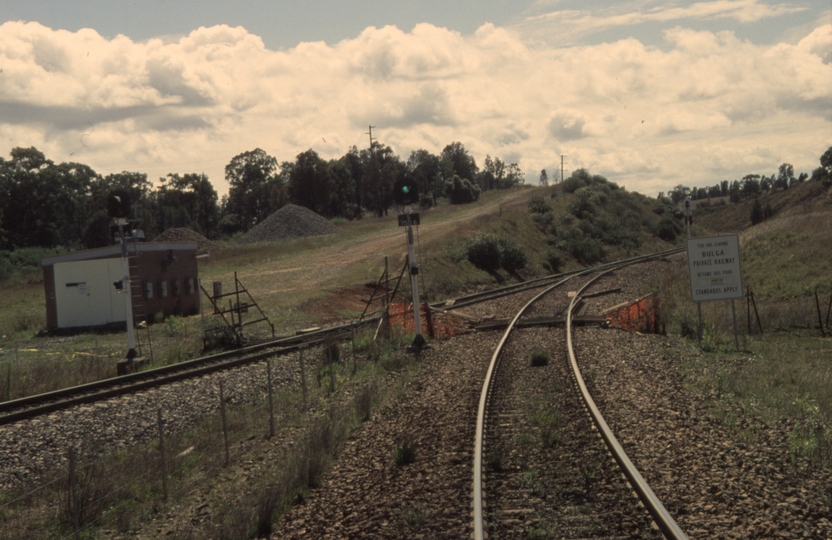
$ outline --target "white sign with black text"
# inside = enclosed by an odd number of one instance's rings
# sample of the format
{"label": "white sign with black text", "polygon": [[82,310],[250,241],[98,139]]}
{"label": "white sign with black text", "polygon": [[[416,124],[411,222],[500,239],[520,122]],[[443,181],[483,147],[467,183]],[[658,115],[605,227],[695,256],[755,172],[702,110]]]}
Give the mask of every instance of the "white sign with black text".
{"label": "white sign with black text", "polygon": [[743,289],[741,272],[739,243],[737,235],[720,235],[722,236],[693,238],[688,239],[687,248],[692,301],[697,302],[743,298]]}

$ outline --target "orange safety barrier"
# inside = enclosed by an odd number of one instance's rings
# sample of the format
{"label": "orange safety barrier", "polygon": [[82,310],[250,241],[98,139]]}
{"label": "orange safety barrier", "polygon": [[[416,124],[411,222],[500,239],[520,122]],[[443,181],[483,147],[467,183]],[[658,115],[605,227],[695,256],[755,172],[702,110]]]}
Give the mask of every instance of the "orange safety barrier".
{"label": "orange safety barrier", "polygon": [[630,304],[617,308],[605,314],[610,327],[617,328],[632,332],[651,333],[657,334],[662,333],[660,317],[661,299],[657,291]]}
{"label": "orange safety barrier", "polygon": [[[445,339],[463,334],[467,331],[467,321],[444,312],[433,312],[428,304],[422,303],[420,310],[421,318],[424,332],[433,339]],[[415,326],[413,318],[413,304],[408,302],[403,304],[391,304],[387,307],[390,326],[397,326],[415,332]]]}

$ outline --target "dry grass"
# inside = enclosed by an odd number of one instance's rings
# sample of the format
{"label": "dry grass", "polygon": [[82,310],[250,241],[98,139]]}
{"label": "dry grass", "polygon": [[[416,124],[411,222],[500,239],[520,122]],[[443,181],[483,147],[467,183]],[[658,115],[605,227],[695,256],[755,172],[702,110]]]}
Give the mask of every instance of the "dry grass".
{"label": "dry grass", "polygon": [[[802,456],[817,466],[832,466],[832,362],[832,343],[821,335],[814,292],[818,291],[821,298],[821,317],[824,324],[832,290],[832,258],[825,246],[832,245],[832,207],[819,203],[812,206],[812,211],[785,211],[778,217],[744,232],[741,238],[744,283],[753,289],[763,334],[759,332],[756,315],[745,299],[735,301],[741,352],[735,351],[731,305],[728,301],[702,304],[703,326],[702,355],[696,355],[686,368],[690,385],[711,398],[714,409],[727,425],[731,425],[738,408],[773,424],[787,418],[792,430],[792,454],[797,464]],[[696,340],[698,321],[696,306],[690,301],[686,261],[676,261],[661,287],[664,297],[664,314],[669,332]]]}

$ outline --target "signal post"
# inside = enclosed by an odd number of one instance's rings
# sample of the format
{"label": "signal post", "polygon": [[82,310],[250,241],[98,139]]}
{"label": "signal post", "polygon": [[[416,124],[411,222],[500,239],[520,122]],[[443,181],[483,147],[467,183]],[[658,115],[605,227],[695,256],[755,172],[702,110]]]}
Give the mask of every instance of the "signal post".
{"label": "signal post", "polygon": [[418,186],[411,180],[406,179],[397,181],[394,186],[394,199],[397,205],[404,208],[404,213],[398,215],[398,225],[406,227],[408,250],[408,262],[412,295],[415,337],[413,345],[419,349],[426,345],[426,341],[422,333],[421,323],[420,302],[418,284],[418,277],[419,271],[415,254],[415,248],[412,225],[420,225],[420,214],[412,212],[412,205],[417,204],[419,200]]}

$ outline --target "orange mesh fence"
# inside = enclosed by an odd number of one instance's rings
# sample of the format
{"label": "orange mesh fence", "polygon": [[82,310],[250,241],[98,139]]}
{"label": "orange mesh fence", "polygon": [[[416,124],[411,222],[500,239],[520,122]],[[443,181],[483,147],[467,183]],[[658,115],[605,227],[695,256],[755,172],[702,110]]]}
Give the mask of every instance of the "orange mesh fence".
{"label": "orange mesh fence", "polygon": [[661,333],[660,322],[660,316],[661,300],[657,292],[629,304],[615,309],[605,314],[610,327],[617,328],[632,332],[651,333]]}
{"label": "orange mesh fence", "polygon": [[[432,311],[427,304],[422,304],[420,310],[423,332],[434,339],[445,339],[463,334],[467,331],[467,321],[447,313]],[[391,326],[397,326],[415,332],[412,303],[388,305],[388,315]]]}

